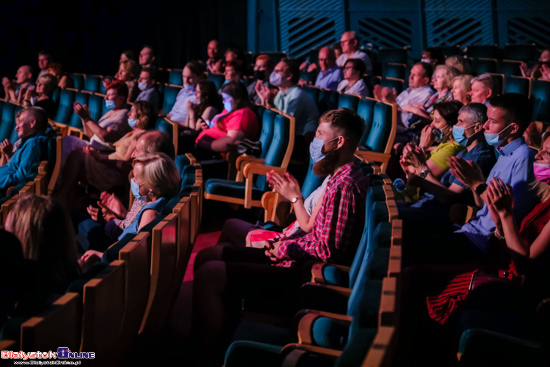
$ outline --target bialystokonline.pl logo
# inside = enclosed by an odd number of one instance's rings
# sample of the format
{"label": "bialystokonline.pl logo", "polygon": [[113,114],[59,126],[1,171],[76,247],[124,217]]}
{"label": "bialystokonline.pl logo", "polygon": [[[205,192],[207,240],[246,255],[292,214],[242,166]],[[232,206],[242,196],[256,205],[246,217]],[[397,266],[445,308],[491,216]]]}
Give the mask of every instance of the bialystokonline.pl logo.
{"label": "bialystokonline.pl logo", "polygon": [[67,365],[80,365],[82,360],[95,359],[95,352],[71,352],[69,348],[65,347],[59,347],[56,352],[51,351],[45,352],[36,351],[38,352],[9,351],[5,350],[1,351],[1,359],[15,360],[13,364],[24,365],[58,365],[62,364]]}

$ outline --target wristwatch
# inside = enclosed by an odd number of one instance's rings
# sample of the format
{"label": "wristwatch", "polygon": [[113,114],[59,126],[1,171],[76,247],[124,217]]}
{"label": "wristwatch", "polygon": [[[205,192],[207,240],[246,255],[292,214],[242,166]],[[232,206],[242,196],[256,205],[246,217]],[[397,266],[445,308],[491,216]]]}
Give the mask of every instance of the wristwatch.
{"label": "wristwatch", "polygon": [[420,176],[423,180],[424,179],[428,176],[429,173],[430,175],[431,171],[428,167],[426,170],[421,171]]}
{"label": "wristwatch", "polygon": [[292,204],[296,203],[298,200],[302,200],[304,198],[300,196],[296,197],[295,197],[290,200]]}
{"label": "wristwatch", "polygon": [[483,184],[479,184],[475,189],[476,194],[480,195],[481,196],[487,188],[489,186],[485,183],[481,183]]}

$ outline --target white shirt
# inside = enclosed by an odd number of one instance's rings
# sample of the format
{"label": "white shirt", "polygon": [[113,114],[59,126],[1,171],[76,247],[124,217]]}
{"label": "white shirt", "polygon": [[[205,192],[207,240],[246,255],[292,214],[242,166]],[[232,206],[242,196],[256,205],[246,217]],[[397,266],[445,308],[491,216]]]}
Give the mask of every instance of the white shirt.
{"label": "white shirt", "polygon": [[[356,50],[349,58],[350,59],[360,59],[365,63],[366,69],[366,73],[371,75],[372,71],[372,64],[370,59],[368,55],[360,50]],[[343,68],[348,58],[347,54],[343,53],[337,58],[336,63],[338,67]]]}
{"label": "white shirt", "polygon": [[[428,84],[424,86],[419,88],[409,88],[404,91],[397,96],[396,101],[400,108],[403,109],[409,105],[418,104],[422,104],[434,93],[432,89]],[[397,133],[402,132],[406,130],[409,126],[409,120],[413,114],[411,113],[402,111],[398,116],[397,127]]]}
{"label": "white shirt", "polygon": [[360,79],[351,86],[348,90],[344,91],[345,88],[349,85],[349,81],[345,79],[338,84],[337,91],[346,93],[347,94],[352,94],[359,95],[363,97],[370,97],[370,92],[367,87],[363,79]]}

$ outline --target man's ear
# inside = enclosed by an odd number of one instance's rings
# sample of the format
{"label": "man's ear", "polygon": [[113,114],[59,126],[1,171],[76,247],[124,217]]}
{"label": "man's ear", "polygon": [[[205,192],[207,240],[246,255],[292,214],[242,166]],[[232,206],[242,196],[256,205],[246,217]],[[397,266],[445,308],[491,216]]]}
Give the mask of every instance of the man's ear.
{"label": "man's ear", "polygon": [[493,90],[489,88],[488,89],[488,90],[486,94],[487,94],[487,98],[490,98],[492,96],[493,92]]}
{"label": "man's ear", "polygon": [[30,126],[34,129],[36,129],[37,123],[36,119],[32,119],[30,122]]}
{"label": "man's ear", "polygon": [[513,122],[509,125],[511,125],[510,129],[510,133],[515,135],[516,134],[518,133],[519,129],[519,124],[518,124],[514,122]]}
{"label": "man's ear", "polygon": [[475,124],[473,128],[474,128],[474,134],[475,134],[483,130],[483,124],[481,123],[477,123],[479,124]]}

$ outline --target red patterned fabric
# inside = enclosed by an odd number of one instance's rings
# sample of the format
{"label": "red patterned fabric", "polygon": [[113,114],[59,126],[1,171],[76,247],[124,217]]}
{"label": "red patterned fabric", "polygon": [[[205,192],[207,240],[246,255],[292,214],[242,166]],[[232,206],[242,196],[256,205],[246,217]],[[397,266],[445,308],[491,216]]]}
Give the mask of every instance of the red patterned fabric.
{"label": "red patterned fabric", "polygon": [[[431,297],[427,297],[426,301],[429,314],[432,319],[443,325],[465,299],[469,291],[470,283],[473,275],[478,270],[458,275],[450,282],[442,293]],[[547,200],[539,204],[525,217],[520,227],[520,236],[524,244],[528,245],[532,244],[547,223],[550,219],[550,200]],[[506,273],[506,278],[513,279],[523,276],[523,274],[519,274],[513,262],[510,262],[508,269],[499,271],[499,276],[503,278]]]}
{"label": "red patterned fabric", "polygon": [[338,261],[346,256],[346,252],[350,246],[358,243],[362,234],[365,218],[365,202],[368,185],[368,180],[360,170],[358,163],[348,163],[339,169],[337,173],[328,181],[323,198],[323,202],[315,219],[312,231],[302,237],[282,241],[277,252],[277,258],[283,262],[276,265],[287,267],[291,265],[291,260],[297,260],[313,256],[324,262]]}

